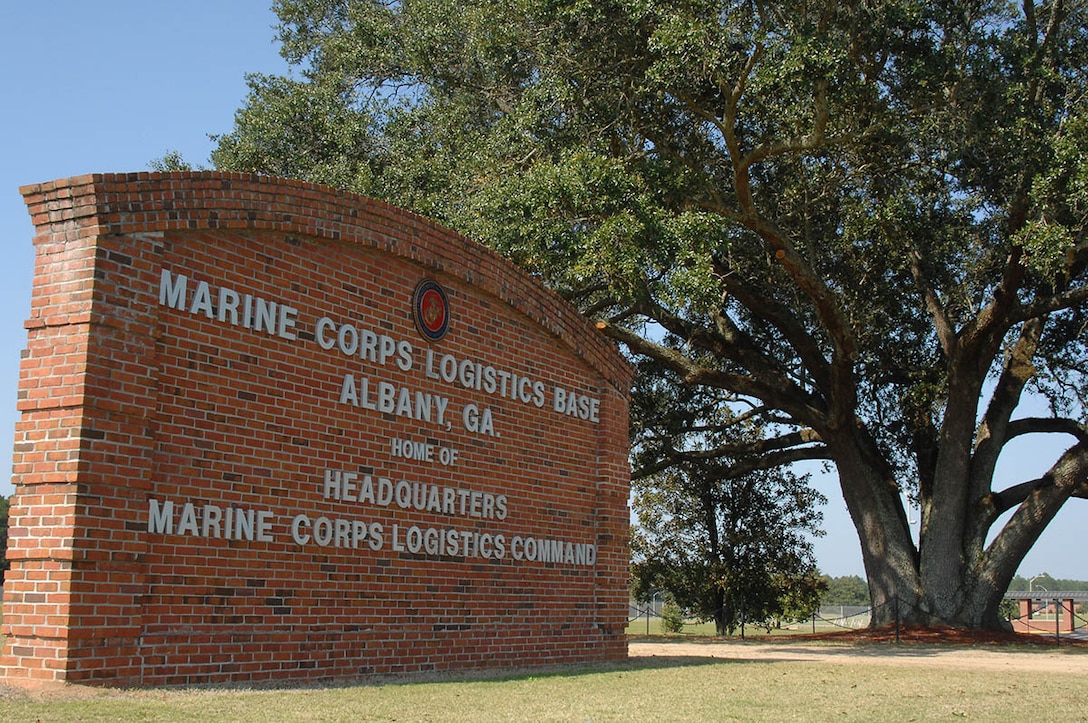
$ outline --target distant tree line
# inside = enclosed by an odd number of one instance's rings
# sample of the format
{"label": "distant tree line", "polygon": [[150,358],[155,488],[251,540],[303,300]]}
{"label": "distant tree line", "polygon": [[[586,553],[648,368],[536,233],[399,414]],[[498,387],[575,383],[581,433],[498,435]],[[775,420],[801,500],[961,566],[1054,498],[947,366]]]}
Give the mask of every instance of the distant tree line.
{"label": "distant tree line", "polygon": [[859,605],[868,606],[870,601],[868,587],[865,580],[857,575],[837,577],[832,577],[826,575],[822,576],[825,587],[820,600],[822,605],[846,605],[855,606]]}
{"label": "distant tree line", "polygon": [[[868,585],[864,579],[856,575],[837,577],[822,575],[821,579],[824,587],[820,599],[821,605],[869,605]],[[1069,592],[1088,591],[1088,581],[1055,578],[1048,574],[1044,573],[1030,578],[1017,575],[1011,580],[1008,592],[1022,592],[1030,590],[1040,592]]]}
{"label": "distant tree line", "polygon": [[1037,591],[1042,592],[1069,592],[1088,591],[1088,581],[1054,578],[1045,572],[1029,579],[1018,575],[1013,578],[1008,588],[1009,592]]}

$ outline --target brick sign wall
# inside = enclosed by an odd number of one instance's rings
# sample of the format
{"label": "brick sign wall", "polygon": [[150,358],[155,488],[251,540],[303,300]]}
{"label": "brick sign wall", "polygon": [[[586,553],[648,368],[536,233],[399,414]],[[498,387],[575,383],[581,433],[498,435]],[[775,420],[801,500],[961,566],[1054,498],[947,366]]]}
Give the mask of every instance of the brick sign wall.
{"label": "brick sign wall", "polygon": [[3,631],[7,637],[0,660],[7,678],[145,685],[339,677],[453,669],[537,666],[619,659],[626,656],[628,485],[626,396],[631,372],[615,349],[559,298],[489,251],[424,219],[372,200],[282,179],[218,173],[144,174],[87,176],[22,188],[37,229],[34,289],[20,384]]}

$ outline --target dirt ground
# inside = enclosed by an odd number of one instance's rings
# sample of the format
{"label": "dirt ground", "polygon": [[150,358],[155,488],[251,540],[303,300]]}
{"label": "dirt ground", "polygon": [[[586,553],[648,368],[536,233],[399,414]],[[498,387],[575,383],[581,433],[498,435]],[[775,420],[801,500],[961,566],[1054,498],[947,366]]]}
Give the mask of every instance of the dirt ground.
{"label": "dirt ground", "polygon": [[1052,636],[996,633],[983,634],[951,630],[926,628],[922,629],[901,629],[897,638],[894,630],[873,630],[810,636],[759,638],[748,641],[674,637],[632,638],[629,644],[629,654],[633,657],[708,657],[739,661],[757,661],[832,662],[847,664],[948,667],[997,670],[1031,670],[1037,672],[1060,672],[1088,674],[1088,641],[1066,637],[1056,641]]}

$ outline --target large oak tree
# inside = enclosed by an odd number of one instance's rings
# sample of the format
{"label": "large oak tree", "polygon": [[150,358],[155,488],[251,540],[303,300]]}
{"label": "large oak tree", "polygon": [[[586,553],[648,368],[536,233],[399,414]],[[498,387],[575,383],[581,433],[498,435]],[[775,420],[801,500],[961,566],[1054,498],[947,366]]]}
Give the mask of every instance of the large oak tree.
{"label": "large oak tree", "polygon": [[[1088,220],[1088,14],[1084,0],[797,2],[664,0],[278,0],[281,42],[298,69],[291,78],[253,77],[250,97],[212,157],[220,168],[299,176],[376,195],[428,214],[514,257],[566,294],[634,355],[653,360],[689,384],[715,388],[764,427],[782,432],[753,450],[766,468],[804,458],[832,459],[859,538],[878,624],[897,611],[909,621],[984,627],[999,625],[998,603],[1024,555],[1065,502],[1088,494],[1088,431],[1085,427],[1086,224]],[[1063,435],[1069,445],[1042,477],[995,490],[994,467],[1009,441],[1027,434]],[[1030,393],[1052,402],[1046,418],[1017,416],[1019,403]],[[914,543],[904,509],[904,492],[921,505],[920,543]]]}

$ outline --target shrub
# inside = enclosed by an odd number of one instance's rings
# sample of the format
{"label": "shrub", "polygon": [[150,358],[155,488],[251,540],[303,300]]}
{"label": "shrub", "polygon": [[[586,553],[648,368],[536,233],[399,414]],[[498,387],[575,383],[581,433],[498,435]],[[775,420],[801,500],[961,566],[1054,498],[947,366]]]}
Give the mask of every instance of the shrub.
{"label": "shrub", "polygon": [[665,633],[677,633],[681,632],[684,626],[684,620],[682,611],[675,602],[669,600],[664,603],[661,612],[662,628]]}

